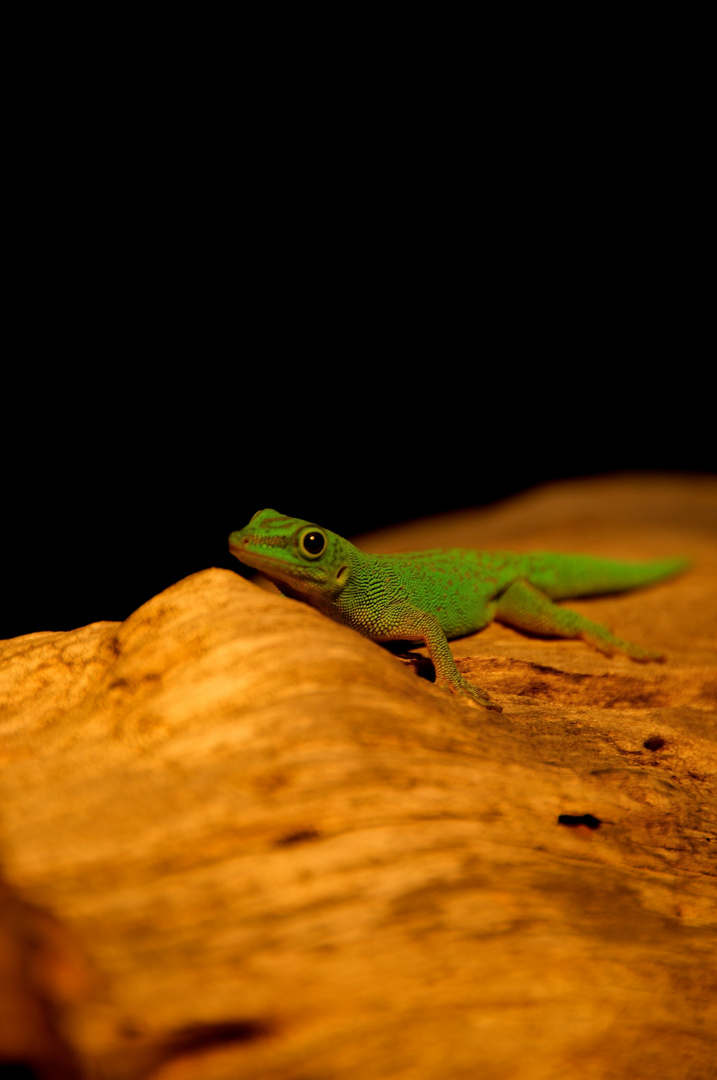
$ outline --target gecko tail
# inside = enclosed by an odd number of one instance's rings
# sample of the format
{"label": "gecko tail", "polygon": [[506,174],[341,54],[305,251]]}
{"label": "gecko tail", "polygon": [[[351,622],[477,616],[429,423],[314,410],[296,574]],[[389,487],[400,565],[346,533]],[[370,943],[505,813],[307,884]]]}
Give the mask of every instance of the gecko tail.
{"label": "gecko tail", "polygon": [[619,592],[667,580],[684,572],[691,566],[691,560],[683,557],[665,558],[641,562],[631,562],[613,559],[582,556],[563,555],[549,565],[549,560],[537,555],[528,580],[552,599],[562,599]]}

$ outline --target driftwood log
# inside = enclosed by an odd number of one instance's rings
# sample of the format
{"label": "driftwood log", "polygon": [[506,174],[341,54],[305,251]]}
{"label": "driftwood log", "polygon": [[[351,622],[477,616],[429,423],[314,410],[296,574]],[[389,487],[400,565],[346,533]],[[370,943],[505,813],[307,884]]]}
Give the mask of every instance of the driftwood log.
{"label": "driftwood log", "polygon": [[462,513],[365,538],[367,551],[449,546],[580,551],[629,558],[688,554],[695,567],[677,580],[628,594],[572,602],[572,606],[630,639],[668,653],[664,666],[606,658],[580,642],[538,639],[497,625],[452,645],[460,667],[505,708],[498,715],[440,691],[414,666],[302,605],[257,587],[226,569],[204,569],[151,599],[122,623],[99,623],[62,633],[40,632],[0,643],[0,1059],[44,1080],[384,1080],[715,1080],[717,1068],[717,480],[694,477],[619,477],[550,486],[488,510]]}

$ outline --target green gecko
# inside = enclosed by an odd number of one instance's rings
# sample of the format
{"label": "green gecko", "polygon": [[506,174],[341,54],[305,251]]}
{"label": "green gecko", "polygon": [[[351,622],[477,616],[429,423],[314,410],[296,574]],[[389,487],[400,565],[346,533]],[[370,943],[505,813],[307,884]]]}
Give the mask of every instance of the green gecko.
{"label": "green gecko", "polygon": [[663,580],[686,569],[689,560],[673,558],[634,563],[571,554],[491,552],[458,549],[389,554],[365,554],[344,538],[318,525],[266,509],[255,513],[246,527],[229,535],[229,549],[241,562],[257,569],[289,597],[304,601],[336,621],[376,641],[423,641],[435,667],[436,685],[469,697],[486,709],[503,710],[458,671],[447,640],[476,632],[494,620],[528,632],[567,638],[580,638],[606,654],[623,653],[635,661],[665,660],[663,655],[614,637],[606,628],[556,604],[552,600],[620,591]]}

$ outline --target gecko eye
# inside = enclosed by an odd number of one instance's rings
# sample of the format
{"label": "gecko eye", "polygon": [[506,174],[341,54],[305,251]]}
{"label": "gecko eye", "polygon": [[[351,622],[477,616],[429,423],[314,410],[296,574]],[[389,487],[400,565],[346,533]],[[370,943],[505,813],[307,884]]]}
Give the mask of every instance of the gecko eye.
{"label": "gecko eye", "polygon": [[323,530],[314,527],[304,529],[299,538],[299,546],[301,551],[304,556],[310,559],[317,559],[325,552],[328,543],[327,538]]}

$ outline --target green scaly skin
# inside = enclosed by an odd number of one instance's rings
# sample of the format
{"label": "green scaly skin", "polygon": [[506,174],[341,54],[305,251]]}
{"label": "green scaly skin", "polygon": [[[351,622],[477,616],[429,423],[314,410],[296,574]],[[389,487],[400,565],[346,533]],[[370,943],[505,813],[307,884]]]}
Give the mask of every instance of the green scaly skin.
{"label": "green scaly skin", "polygon": [[615,637],[604,627],[552,602],[565,598],[615,592],[650,584],[680,573],[689,565],[686,559],[674,558],[635,563],[570,554],[490,552],[456,549],[381,555],[363,553],[344,538],[318,525],[266,509],[256,513],[246,527],[229,535],[229,549],[240,561],[259,570],[287,596],[304,601],[336,621],[376,641],[420,641],[425,644],[435,668],[437,684],[491,709],[502,711],[487,695],[460,675],[446,640],[476,632],[494,620],[531,633],[582,639],[606,654],[622,653],[637,661],[663,661],[663,656]]}

